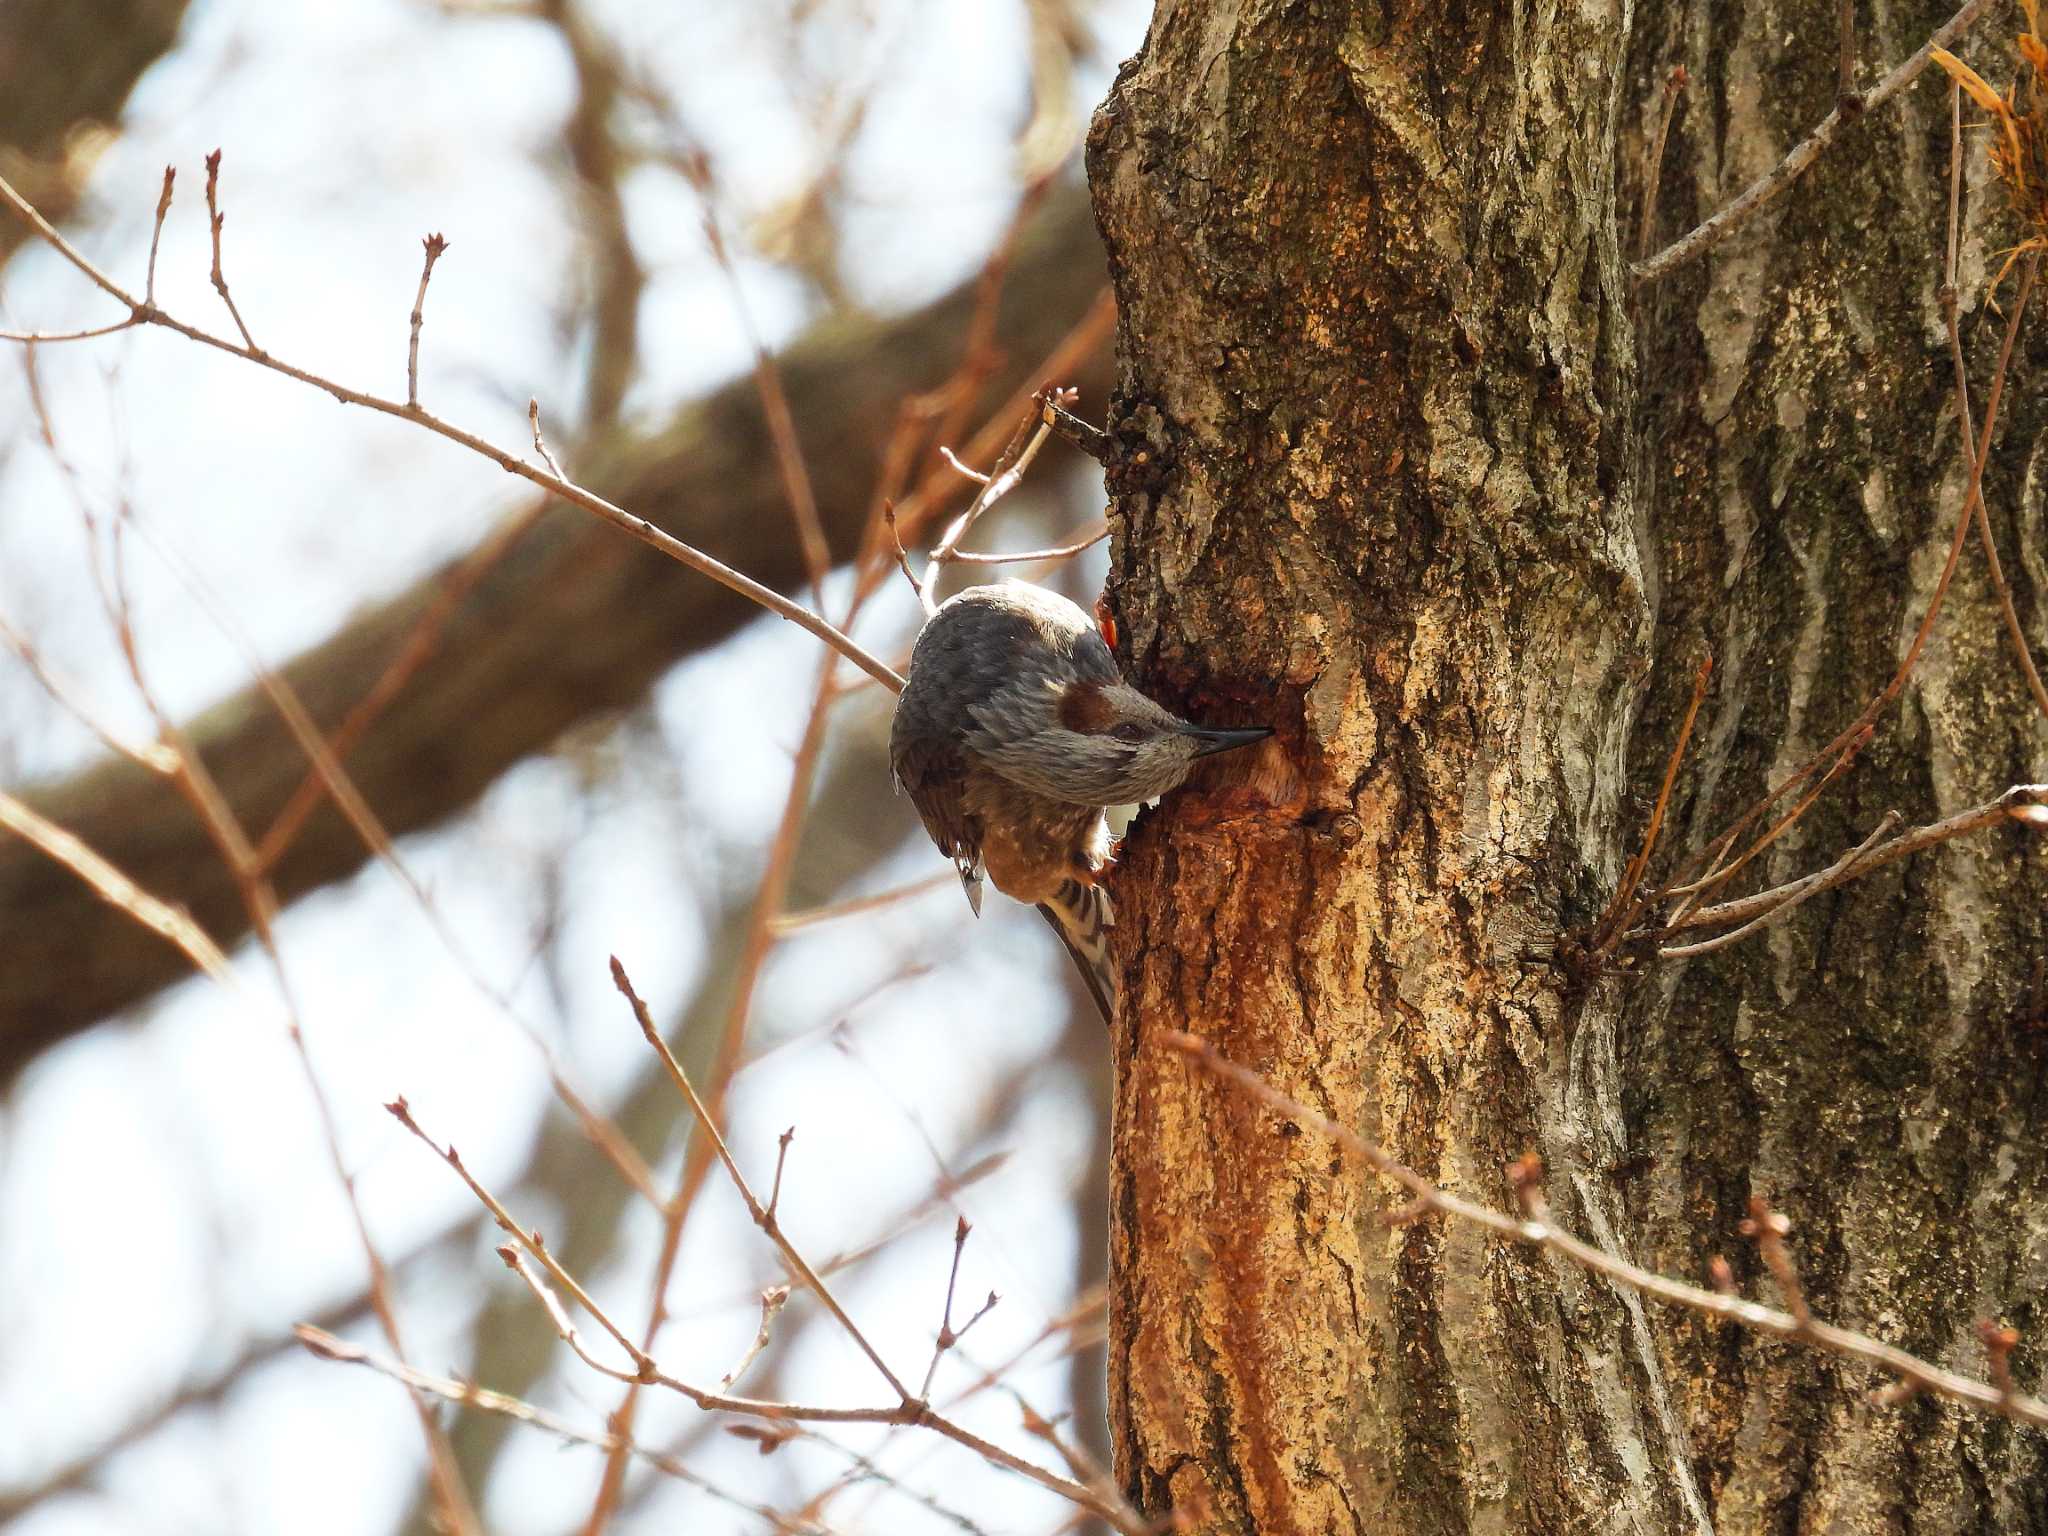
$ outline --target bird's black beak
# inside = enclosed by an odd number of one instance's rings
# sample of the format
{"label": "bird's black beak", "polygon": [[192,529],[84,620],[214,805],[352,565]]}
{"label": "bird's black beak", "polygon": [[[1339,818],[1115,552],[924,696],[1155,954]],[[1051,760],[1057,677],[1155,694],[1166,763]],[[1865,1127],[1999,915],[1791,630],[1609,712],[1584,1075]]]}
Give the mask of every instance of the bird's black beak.
{"label": "bird's black beak", "polygon": [[1261,726],[1241,729],[1217,729],[1189,727],[1184,732],[1199,742],[1196,757],[1206,756],[1253,744],[1274,735],[1273,728]]}

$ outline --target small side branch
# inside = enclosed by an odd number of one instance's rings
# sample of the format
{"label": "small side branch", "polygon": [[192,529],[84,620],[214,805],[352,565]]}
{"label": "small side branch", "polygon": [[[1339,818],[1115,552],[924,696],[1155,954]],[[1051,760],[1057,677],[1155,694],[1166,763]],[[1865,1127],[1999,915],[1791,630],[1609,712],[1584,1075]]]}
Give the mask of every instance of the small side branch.
{"label": "small side branch", "polygon": [[[6,180],[0,177],[0,199],[89,281],[129,311],[129,321],[112,329],[145,323],[160,326],[195,342],[244,359],[325,392],[340,402],[410,421],[489,460],[502,469],[607,522],[649,546],[806,630],[898,694],[905,684],[901,675],[819,614],[682,541],[558,473],[541,469],[474,433],[442,420],[419,406],[357,390],[273,356],[256,347],[243,326],[241,344],[178,319],[137,299],[85,257]],[[217,174],[217,155],[210,160]]]}
{"label": "small side branch", "polygon": [[[420,338],[423,322],[423,309],[428,287],[435,264],[448,248],[448,243],[440,233],[432,233],[423,238],[424,262],[414,305],[410,314],[410,332],[407,367],[407,405],[415,410],[418,406],[418,363]],[[535,436],[538,443],[537,410],[533,415]]]}
{"label": "small side branch", "polygon": [[206,181],[206,198],[209,217],[212,253],[211,280],[233,319],[245,347],[253,354],[261,354],[231,295],[222,265],[221,242],[224,214],[219,210],[217,193],[222,151],[217,148],[205,157]]}
{"label": "small side branch", "polygon": [[1969,29],[1989,6],[1992,0],[1969,0],[1913,54],[1883,78],[1854,111],[1845,111],[1841,103],[1777,165],[1704,222],[1631,270],[1637,284],[1660,278],[1711,250],[1786,190],[1828,150],[1851,122],[1880,108],[1918,77],[1929,63],[1936,48],[1945,48]]}
{"label": "small side branch", "polygon": [[687,1103],[701,1133],[705,1135],[757,1226],[772,1240],[794,1272],[803,1280],[905,1404],[922,1403],[922,1398],[914,1398],[865,1335],[845,1311],[822,1278],[784,1234],[775,1215],[760,1203],[737,1165],[713,1116],[667,1045],[618,959],[612,956],[610,966],[614,984],[628,1002],[643,1033]]}
{"label": "small side branch", "polygon": [[[1716,1271],[1716,1289],[1707,1289],[1655,1273],[1568,1233],[1551,1221],[1540,1194],[1541,1167],[1531,1154],[1510,1167],[1509,1178],[1524,1208],[1522,1219],[1452,1194],[1345,1126],[1284,1093],[1256,1073],[1222,1056],[1209,1041],[1180,1031],[1162,1030],[1154,1038],[1257,1102],[1331,1139],[1348,1154],[1410,1193],[1413,1205],[1484,1228],[1514,1243],[1540,1248],[1646,1296],[1864,1363],[1926,1391],[2027,1424],[2048,1429],[2048,1402],[1947,1370],[1869,1336],[1812,1318],[1793,1273],[1787,1299],[1798,1311],[1780,1311],[1743,1299],[1734,1292],[1732,1277]],[[1767,1238],[1774,1243],[1784,1235],[1772,1226]]]}

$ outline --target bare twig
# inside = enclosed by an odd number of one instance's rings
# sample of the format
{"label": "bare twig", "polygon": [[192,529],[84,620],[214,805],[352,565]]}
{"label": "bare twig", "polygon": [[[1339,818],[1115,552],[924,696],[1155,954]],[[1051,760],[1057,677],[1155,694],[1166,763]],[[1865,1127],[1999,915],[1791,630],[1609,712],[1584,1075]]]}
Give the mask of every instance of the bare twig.
{"label": "bare twig", "polygon": [[[650,1357],[625,1334],[546,1247],[539,1232],[524,1229],[490,1190],[474,1177],[453,1144],[444,1147],[434,1141],[417,1122],[406,1099],[402,1095],[384,1105],[389,1113],[456,1173],[504,1231],[512,1235],[527,1252],[546,1269],[549,1275],[617,1342],[633,1364],[634,1370],[621,1378],[652,1382],[659,1376]],[[613,1368],[599,1365],[607,1374],[620,1375]]]}
{"label": "bare twig", "polygon": [[[273,890],[256,872],[248,838],[204,765],[144,681],[118,568],[114,591],[103,590],[109,616],[139,692],[159,724],[164,746],[172,753],[171,777],[196,810],[237,885],[285,1003],[285,1028],[312,1097],[327,1153],[348,1205],[367,1266],[371,1305],[385,1336],[402,1361],[406,1353],[387,1271],[357,1198],[354,1178],[343,1159],[331,1105],[306,1049],[295,997],[272,927],[278,904]],[[235,991],[239,982],[219,948],[187,915],[149,895],[78,839],[0,791],[0,824],[13,827],[56,861],[73,870],[109,902],[177,945],[200,971]],[[448,1440],[423,1399],[413,1396],[428,1453],[429,1478],[439,1518],[448,1529],[462,1536],[481,1530]]]}
{"label": "bare twig", "polygon": [[543,470],[471,432],[436,417],[426,409],[354,389],[265,353],[246,340],[241,345],[141,304],[82,255],[6,180],[0,177],[0,199],[101,290],[129,309],[134,323],[158,325],[198,343],[244,359],[328,393],[338,401],[410,421],[485,458],[507,471],[602,519],[656,550],[805,629],[888,687],[900,693],[904,681],[898,673],[816,613],[556,473]]}
{"label": "bare twig", "polygon": [[[449,572],[432,600],[409,629],[384,670],[357,701],[328,739],[328,749],[337,764],[344,763],[358,742],[436,650],[459,606],[484,578],[539,521],[546,503],[535,499],[505,518]],[[316,764],[310,769],[259,841],[256,854],[260,870],[274,870],[323,796],[325,782]]]}
{"label": "bare twig", "polygon": [[261,355],[231,295],[222,267],[221,236],[225,215],[219,211],[217,193],[222,151],[217,148],[205,157],[206,181],[206,198],[209,217],[212,251],[211,280],[233,319],[247,352],[257,357]]}
{"label": "bare twig", "polygon": [[1626,869],[1622,880],[1595,930],[1595,953],[1608,953],[1633,921],[1640,907],[1632,903],[1638,885],[1654,852],[1668,804],[1713,668],[1712,657],[1707,656],[1698,669],[1690,699],[1666,767],[1641,848]]}
{"label": "bare twig", "polygon": [[1790,1219],[1772,1209],[1765,1198],[1759,1195],[1751,1197],[1748,1216],[1739,1224],[1741,1233],[1753,1240],[1785,1299],[1787,1308],[1802,1338],[1812,1334],[1814,1323],[1795,1265],[1784,1241],[1791,1229]]}
{"label": "bare twig", "polygon": [[1081,530],[1069,541],[1053,547],[1012,553],[977,553],[955,550],[946,555],[950,563],[976,565],[995,565],[1040,562],[1055,562],[1072,558],[1108,538],[1109,531],[1106,519],[1098,519],[1095,523]]}
{"label": "bare twig", "polygon": [[77,837],[0,788],[0,825],[12,830],[80,878],[108,903],[179,948],[198,970],[216,980],[234,987],[236,981],[223,953],[190,916],[144,890]]}
{"label": "bare twig", "polygon": [[1631,269],[1637,283],[1661,277],[1679,266],[1702,255],[1728,237],[1799,178],[1832,145],[1849,123],[1882,107],[1922,73],[1936,47],[1946,47],[1970,28],[1988,7],[1992,0],[1969,0],[1912,55],[1883,78],[1863,99],[1858,110],[1846,111],[1839,100],[1834,110],[1775,167],[1700,225]]}
{"label": "bare twig", "polygon": [[[1104,1518],[1130,1536],[1147,1536],[1145,1527],[1119,1503],[1108,1501],[1092,1490],[1042,1468],[977,1435],[899,1390],[899,1402],[885,1407],[826,1407],[752,1399],[703,1390],[665,1372],[630,1340],[549,1251],[537,1233],[524,1230],[497,1199],[467,1169],[453,1149],[439,1146],[416,1125],[402,1097],[386,1107],[455,1171],[497,1222],[622,1348],[635,1365],[635,1381],[672,1390],[706,1411],[726,1412],[781,1423],[816,1422],[922,1426]],[[815,1274],[778,1231],[773,1234],[786,1259],[811,1283]],[[732,1174],[751,1211],[761,1211],[736,1169]],[[653,1038],[678,1082],[688,1084],[655,1034]],[[353,1348],[324,1335],[307,1343],[323,1352],[330,1341],[348,1352]],[[633,998],[643,1032],[653,1030],[643,1004]],[[823,1298],[830,1298],[819,1282],[812,1287]],[[349,1353],[331,1356],[362,1363]]]}
{"label": "bare twig", "polygon": [[[1793,823],[1830,783],[1844,772],[1870,737],[1880,713],[1897,697],[1917,666],[1943,605],[1982,494],[1982,480],[2008,376],[2013,349],[2038,268],[2032,261],[2023,271],[2019,291],[2005,331],[1987,399],[1985,420],[1979,433],[1964,495],[1945,562],[1913,639],[1889,682],[1841,732],[1745,809],[1726,830],[1688,863],[1658,897],[1677,894],[1690,897],[1686,907],[1725,883]],[[1785,795],[1807,782],[1818,771],[1823,778],[1797,806],[1731,863],[1723,862],[1739,837]],[[1694,874],[1704,863],[1709,873],[1694,879]],[[1685,915],[1682,907],[1673,924]]]}
{"label": "bare twig", "polygon": [[[1063,391],[1042,391],[1040,396],[1042,420],[1063,440],[1101,465],[1108,466],[1113,458],[1112,441],[1109,434],[1080,418],[1068,408],[1073,402],[1071,393]],[[1064,369],[1049,373],[1052,377],[1062,376]]]}
{"label": "bare twig", "polygon": [[132,318],[100,326],[63,332],[23,331],[0,329],[0,341],[19,343],[31,346],[90,340],[132,329],[140,322]]}
{"label": "bare twig", "polygon": [[1728,1291],[1704,1289],[1651,1271],[1576,1237],[1546,1219],[1521,1219],[1450,1193],[1345,1126],[1280,1091],[1256,1073],[1222,1056],[1209,1041],[1180,1031],[1161,1030],[1155,1038],[1265,1106],[1330,1138],[1348,1153],[1437,1212],[1489,1230],[1513,1242],[1551,1251],[1591,1272],[1650,1297],[1775,1336],[1792,1339],[1912,1381],[1922,1389],[2023,1423],[2048,1428],[2048,1400],[2000,1392],[1992,1384],[1947,1370],[1861,1333],[1749,1302]]}
{"label": "bare twig", "polygon": [[943,461],[960,476],[981,485],[987,485],[992,477],[974,469],[962,462],[948,446],[940,445],[938,452]]}
{"label": "bare twig", "polygon": [[884,505],[884,519],[891,541],[894,557],[902,573],[923,607],[929,612],[931,608],[925,602],[924,588],[909,563],[899,530],[893,501],[886,501]]}
{"label": "bare twig", "polygon": [[1810,898],[1853,877],[1874,846],[1896,826],[1900,819],[1896,811],[1887,812],[1870,834],[1834,864],[1801,882],[1774,905],[1743,925],[1704,941],[1659,949],[1659,957],[1666,959],[1683,958],[1711,952],[1730,946],[1767,926],[1775,924]]}
{"label": "bare twig", "polygon": [[156,266],[162,231],[172,201],[175,176],[175,167],[166,165],[159,199],[155,212],[146,273],[144,305],[154,308]]}
{"label": "bare twig", "polygon": [[1910,828],[1856,856],[1755,895],[1700,908],[1675,918],[1657,932],[1666,934],[1725,923],[1740,923],[1781,909],[1788,901],[1805,899],[1821,881],[1833,885],[1864,876],[1894,861],[1956,837],[1963,836],[2009,820],[2039,826],[2048,815],[2048,784],[2024,784],[2012,786],[1993,799],[1930,824]]}
{"label": "bare twig", "polygon": [[810,927],[857,915],[863,915],[941,889],[957,886],[957,874],[947,871],[874,894],[801,911],[786,913],[775,918],[771,926],[778,937]]}
{"label": "bare twig", "polygon": [[604,1375],[623,1381],[640,1380],[639,1373],[622,1371],[603,1362],[590,1353],[564,1307],[543,1278],[526,1263],[525,1256],[513,1244],[502,1244],[495,1249],[499,1257],[526,1285],[547,1313],[559,1336],[586,1365]]}
{"label": "bare twig", "polygon": [[[2018,670],[2043,715],[2048,717],[2048,693],[2033,658],[1998,553],[1983,495],[1975,497],[1976,528],[1986,559],[1987,572],[1997,598]],[[1972,438],[1967,387],[1967,372],[1962,346],[1959,321],[1952,288],[1944,305],[1961,423],[1960,439],[1966,458],[1966,468],[1981,478]],[[2021,293],[2026,292],[2038,275],[2040,252],[2029,251],[2021,280]]]}
{"label": "bare twig", "polygon": [[1646,157],[1644,172],[1645,187],[1639,231],[1637,255],[1639,260],[1648,255],[1660,190],[1663,164],[1668,137],[1680,97],[1689,78],[1685,65],[1673,65],[1667,76],[1661,96],[1657,128]]}
{"label": "bare twig", "polygon": [[757,1335],[741,1359],[720,1381],[720,1390],[729,1390],[768,1345],[774,1322],[791,1295],[789,1285],[783,1284],[766,1288],[760,1293],[761,1319]]}
{"label": "bare twig", "polygon": [[[491,1413],[536,1428],[567,1442],[609,1451],[620,1443],[618,1435],[584,1429],[523,1399],[496,1392],[459,1378],[440,1376],[382,1358],[323,1329],[302,1322],[293,1331],[300,1344],[316,1356],[333,1362],[360,1366],[386,1376],[414,1390],[428,1392],[460,1408]],[[663,1473],[712,1495],[732,1507],[757,1515],[776,1527],[781,1518],[775,1509],[743,1500],[707,1480],[674,1457],[627,1440],[625,1450]]]}
{"label": "bare twig", "polygon": [[813,603],[822,604],[822,584],[830,568],[830,557],[813,491],[777,363],[759,333],[717,217],[718,196],[709,154],[695,143],[688,143],[668,158],[697,194],[705,239],[728,289],[732,309],[753,352],[756,389],[770,434],[777,467],[811,579]]}
{"label": "bare twig", "polygon": [[108,724],[84,704],[74,684],[50,668],[29,638],[14,627],[4,615],[0,615],[0,641],[12,649],[46,692],[114,752],[127,757],[160,774],[168,775],[177,771],[177,754],[161,743],[136,741]]}
{"label": "bare twig", "polygon": [[784,1234],[776,1217],[760,1203],[737,1165],[711,1113],[661,1035],[619,960],[612,956],[610,963],[614,984],[628,1002],[646,1040],[653,1047],[688,1106],[701,1134],[706,1138],[757,1225],[777,1247],[794,1272],[798,1274],[904,1403],[918,1403],[846,1312],[823,1280]]}
{"label": "bare twig", "polygon": [[438,259],[448,249],[448,243],[441,233],[431,233],[423,239],[424,261],[418,289],[411,313],[407,368],[407,405],[416,409],[418,405],[418,361],[420,337],[423,324],[423,307],[432,272]]}
{"label": "bare twig", "polygon": [[534,450],[546,465],[549,471],[558,478],[565,478],[558,463],[547,445],[543,436],[540,420],[539,403],[536,397],[529,397],[528,416]]}
{"label": "bare twig", "polygon": [[935,593],[941,566],[951,558],[961,539],[987,510],[1015,488],[1051,433],[1051,427],[1043,418],[1044,401],[1057,393],[1046,389],[1034,397],[1034,412],[1023,421],[991,474],[982,481],[982,488],[965,511],[951,524],[929,556],[920,594],[928,614],[936,611]]}
{"label": "bare twig", "polygon": [[952,1323],[952,1314],[960,1266],[971,1225],[963,1215],[957,1219],[941,1326],[936,1336],[934,1350],[918,1394],[919,1400],[929,1400],[931,1388],[941,1360],[975,1324],[997,1304],[999,1298],[992,1290],[982,1306],[956,1331]]}
{"label": "bare twig", "polygon": [[2018,1395],[2010,1367],[2010,1356],[2020,1341],[2017,1330],[1986,1320],[1980,1320],[1977,1326],[1978,1335],[1987,1352],[1989,1374],[1993,1383],[2006,1403],[2010,1404]]}

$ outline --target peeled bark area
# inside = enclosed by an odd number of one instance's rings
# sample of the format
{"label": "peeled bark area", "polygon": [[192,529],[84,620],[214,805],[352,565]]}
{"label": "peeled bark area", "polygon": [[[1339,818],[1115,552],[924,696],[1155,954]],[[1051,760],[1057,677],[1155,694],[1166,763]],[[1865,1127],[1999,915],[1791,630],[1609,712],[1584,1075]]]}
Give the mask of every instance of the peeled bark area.
{"label": "peeled bark area", "polygon": [[[1873,1407],[1868,1372],[1660,1309],[1547,1257],[1438,1219],[1387,1226],[1392,1189],[1156,1043],[1155,1028],[1186,1028],[1457,1192],[1512,1210],[1507,1163],[1539,1152],[1555,1217],[1588,1238],[1689,1278],[1725,1251],[1747,1287],[1778,1300],[1734,1229],[1752,1192],[1790,1213],[1815,1310],[1972,1371],[1984,1368],[1969,1329],[1979,1315],[2026,1325],[2048,1265],[2042,1039],[2015,1022],[2043,905],[2040,857],[2016,828],[1820,896],[1770,934],[1717,956],[1584,981],[1553,963],[1556,936],[1596,919],[1641,834],[1699,660],[1721,665],[1667,829],[1668,850],[1695,848],[1882,687],[1923,609],[1962,494],[1934,300],[1947,97],[1934,85],[1863,128],[1758,224],[1659,290],[1632,297],[1620,233],[1639,217],[1638,159],[1672,63],[1694,80],[1663,171],[1666,239],[1741,190],[1833,105],[1835,4],[1697,0],[1634,23],[1625,6],[1164,4],[1095,120],[1089,172],[1121,309],[1110,597],[1127,669],[1194,718],[1277,725],[1279,740],[1137,821],[1115,873],[1122,994],[1112,1183],[1111,1406],[1118,1475],[1140,1508],[1216,1532],[1739,1532],[2048,1530],[2041,1437],[1937,1403]],[[1749,891],[1830,862],[1890,808],[1926,821],[2034,776],[2043,736],[2006,662],[1980,573],[1959,580],[1938,648],[1853,777],[1764,858]],[[2008,542],[2038,408],[2016,404],[1989,493]],[[1917,7],[1866,42],[1886,68],[1943,19]],[[2038,647],[2035,556],[2013,575]]]}

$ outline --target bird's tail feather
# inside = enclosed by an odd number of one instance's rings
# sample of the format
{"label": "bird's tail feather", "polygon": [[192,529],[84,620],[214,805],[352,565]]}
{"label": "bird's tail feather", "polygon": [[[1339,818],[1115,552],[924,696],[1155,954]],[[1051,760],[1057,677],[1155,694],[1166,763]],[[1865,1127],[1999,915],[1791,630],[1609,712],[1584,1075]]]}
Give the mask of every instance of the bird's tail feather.
{"label": "bird's tail feather", "polygon": [[1117,980],[1110,959],[1108,929],[1115,925],[1108,894],[1102,887],[1071,880],[1064,882],[1057,894],[1039,906],[1075,962],[1083,981],[1099,1010],[1106,1026],[1113,1022]]}

